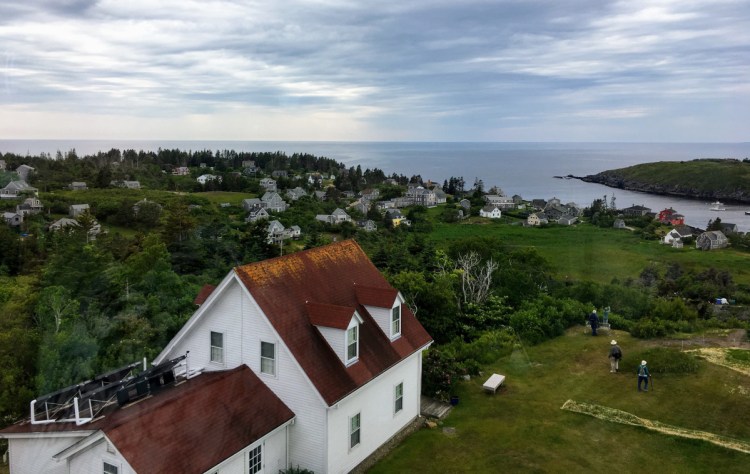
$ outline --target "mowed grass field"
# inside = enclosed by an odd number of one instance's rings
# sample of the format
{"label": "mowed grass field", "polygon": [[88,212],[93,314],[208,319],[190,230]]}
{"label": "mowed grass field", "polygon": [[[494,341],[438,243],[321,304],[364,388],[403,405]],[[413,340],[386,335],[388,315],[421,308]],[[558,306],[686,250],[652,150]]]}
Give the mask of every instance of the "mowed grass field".
{"label": "mowed grass field", "polygon": [[687,246],[682,249],[676,249],[653,240],[644,240],[630,230],[601,228],[586,224],[533,228],[476,218],[457,224],[435,223],[429,238],[440,247],[447,246],[451,241],[469,237],[490,237],[498,239],[503,245],[520,248],[527,247],[536,249],[552,266],[556,277],[607,283],[614,279],[637,278],[642,270],[652,264],[663,269],[675,261],[686,268],[699,270],[711,267],[730,272],[736,283],[750,285],[750,254],[736,251],[730,248],[713,251],[700,251]]}
{"label": "mowed grass field", "polygon": [[[579,327],[554,340],[523,350],[518,349],[485,369],[484,376],[461,383],[457,392],[461,401],[436,429],[423,428],[407,439],[372,469],[369,473],[420,472],[604,472],[721,473],[747,472],[750,455],[701,441],[662,434],[639,427],[620,424],[560,409],[568,399],[622,410],[646,419],[684,428],[717,434],[750,443],[750,379],[746,375],[701,360],[699,373],[685,375],[655,374],[653,390],[637,392],[635,368],[645,352],[655,342],[637,340],[624,333],[592,337]],[[620,373],[610,374],[607,356],[611,337],[616,337],[625,354]],[[495,395],[484,393],[482,383],[492,372],[506,375],[505,387]]]}

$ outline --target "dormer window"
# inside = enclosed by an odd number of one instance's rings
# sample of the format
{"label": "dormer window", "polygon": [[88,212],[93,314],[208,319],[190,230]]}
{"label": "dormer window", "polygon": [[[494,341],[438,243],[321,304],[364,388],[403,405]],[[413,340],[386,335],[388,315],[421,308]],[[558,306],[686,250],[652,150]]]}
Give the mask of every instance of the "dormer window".
{"label": "dormer window", "polygon": [[392,308],[391,321],[391,333],[390,335],[392,339],[398,337],[401,333],[401,308],[400,304],[396,304],[398,305]]}
{"label": "dormer window", "polygon": [[364,321],[355,308],[312,302],[306,302],[309,320],[317,329],[345,366],[349,366],[359,360],[359,342],[360,336],[359,329]]}
{"label": "dormer window", "polygon": [[354,362],[358,359],[359,348],[358,325],[355,324],[351,327],[347,329],[346,336],[347,359],[346,360],[347,365]]}

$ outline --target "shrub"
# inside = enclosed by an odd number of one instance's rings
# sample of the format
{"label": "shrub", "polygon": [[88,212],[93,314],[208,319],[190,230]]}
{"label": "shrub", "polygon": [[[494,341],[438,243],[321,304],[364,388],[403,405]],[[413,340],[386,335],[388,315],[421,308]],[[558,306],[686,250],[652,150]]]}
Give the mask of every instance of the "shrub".
{"label": "shrub", "polygon": [[458,380],[460,369],[454,356],[449,351],[436,348],[431,348],[426,352],[423,362],[423,376],[422,393],[427,396],[442,400],[447,402]]}
{"label": "shrub", "polygon": [[648,318],[644,318],[634,323],[631,329],[631,333],[634,337],[647,339],[649,338],[664,337],[668,332],[665,321],[652,319]]}
{"label": "shrub", "polygon": [[484,333],[474,341],[469,343],[464,343],[460,341],[456,341],[450,344],[455,350],[457,362],[470,374],[476,375],[479,369],[474,370],[473,364],[489,364],[501,357],[510,354],[512,351],[515,339],[514,335],[509,330],[495,330]]}
{"label": "shrub", "polygon": [[611,329],[622,330],[628,332],[632,332],[634,324],[634,322],[627,319],[619,315],[614,314],[610,314],[608,319]]}
{"label": "shrub", "polygon": [[624,365],[625,371],[636,373],[638,366],[641,360],[646,360],[651,374],[682,374],[695,373],[700,369],[701,365],[700,359],[693,355],[679,350],[671,348],[660,347],[647,350],[641,353],[637,354],[637,357],[629,358]]}

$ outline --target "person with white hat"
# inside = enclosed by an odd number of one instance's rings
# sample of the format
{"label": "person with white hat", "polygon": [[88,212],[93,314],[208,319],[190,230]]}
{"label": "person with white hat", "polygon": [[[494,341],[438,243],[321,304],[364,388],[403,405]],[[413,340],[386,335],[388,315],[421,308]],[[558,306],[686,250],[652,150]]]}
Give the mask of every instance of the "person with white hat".
{"label": "person with white hat", "polygon": [[598,321],[598,316],[596,310],[597,309],[593,309],[588,318],[591,328],[592,332],[592,336],[596,336],[597,334],[597,330],[599,319]]}
{"label": "person with white hat", "polygon": [[610,368],[610,373],[616,373],[619,369],[619,362],[622,357],[622,353],[621,348],[617,345],[617,341],[613,339],[611,342],[611,347],[609,352]]}
{"label": "person with white hat", "polygon": [[646,382],[645,383],[643,391],[648,391],[649,377],[649,370],[647,366],[647,361],[642,360],[641,364],[638,368],[637,375],[638,373],[638,391],[641,391],[641,386],[642,382]]}

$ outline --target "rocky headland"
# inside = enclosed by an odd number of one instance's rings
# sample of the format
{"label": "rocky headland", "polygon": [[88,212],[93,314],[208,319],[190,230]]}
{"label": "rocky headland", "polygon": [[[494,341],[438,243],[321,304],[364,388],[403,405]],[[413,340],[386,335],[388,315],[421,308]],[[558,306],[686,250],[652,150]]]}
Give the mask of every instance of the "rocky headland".
{"label": "rocky headland", "polygon": [[686,162],[659,162],[642,164],[620,169],[606,171],[593,175],[581,177],[569,176],[587,182],[602,184],[613,188],[657,194],[715,201],[745,203],[750,203],[750,162],[746,160],[726,159],[700,159]]}

